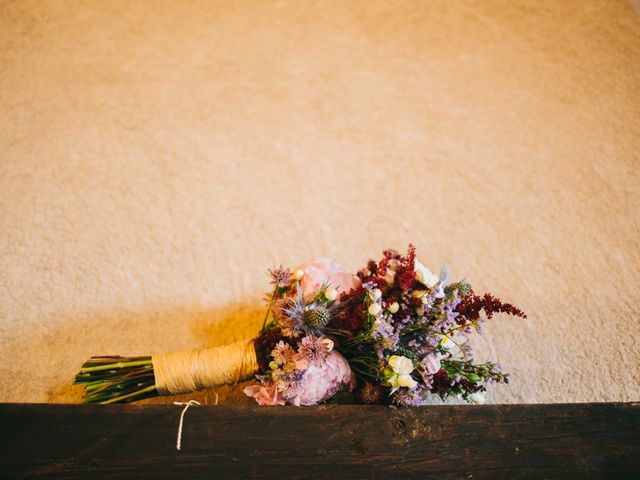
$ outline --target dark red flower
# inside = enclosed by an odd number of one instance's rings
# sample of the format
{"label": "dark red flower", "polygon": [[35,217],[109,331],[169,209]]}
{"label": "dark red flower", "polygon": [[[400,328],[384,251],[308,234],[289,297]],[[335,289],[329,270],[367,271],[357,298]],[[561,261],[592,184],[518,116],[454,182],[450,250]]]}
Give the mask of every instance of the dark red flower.
{"label": "dark red flower", "polygon": [[528,317],[523,311],[511,304],[503,302],[489,293],[484,294],[481,298],[472,291],[469,295],[463,297],[459,305],[457,306],[456,311],[460,314],[457,319],[458,324],[464,325],[467,320],[472,321],[479,319],[481,311],[484,311],[488,320],[496,313],[505,313],[524,318]]}

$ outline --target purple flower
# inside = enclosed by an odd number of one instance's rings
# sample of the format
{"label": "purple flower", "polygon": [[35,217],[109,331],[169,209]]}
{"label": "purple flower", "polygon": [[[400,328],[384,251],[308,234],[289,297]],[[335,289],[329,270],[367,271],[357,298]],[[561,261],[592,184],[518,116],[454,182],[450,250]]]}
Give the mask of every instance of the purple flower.
{"label": "purple flower", "polygon": [[418,406],[422,405],[425,401],[427,391],[418,386],[413,389],[402,388],[395,392],[392,397],[392,403],[399,406]]}
{"label": "purple flower", "polygon": [[386,349],[393,350],[397,347],[399,340],[399,333],[389,321],[388,317],[384,315],[376,319],[373,325],[373,338]]}
{"label": "purple flower", "polygon": [[273,269],[268,269],[269,273],[272,278],[271,283],[280,288],[288,288],[291,284],[291,271],[287,268],[283,268],[281,265],[279,268]]}
{"label": "purple flower", "polygon": [[299,344],[298,353],[301,359],[306,361],[309,365],[318,367],[322,366],[328,353],[326,345],[323,343],[321,338],[312,335],[308,335],[303,338]]}

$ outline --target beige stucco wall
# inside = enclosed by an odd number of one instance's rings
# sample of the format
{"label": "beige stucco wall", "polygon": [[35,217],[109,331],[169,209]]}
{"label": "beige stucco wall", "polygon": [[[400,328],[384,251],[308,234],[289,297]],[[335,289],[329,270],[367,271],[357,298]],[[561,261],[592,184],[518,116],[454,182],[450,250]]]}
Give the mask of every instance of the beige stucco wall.
{"label": "beige stucco wall", "polygon": [[[435,269],[447,260],[455,274],[526,309],[530,319],[495,318],[477,343],[480,358],[499,359],[512,374],[512,385],[495,388],[489,397],[493,402],[542,402],[640,400],[639,292],[640,186],[640,23],[628,1],[551,2],[266,2],[0,1],[0,401],[79,401],[80,390],[68,386],[76,369],[90,354],[141,354],[222,343],[254,334],[260,322],[267,266],[291,265],[315,255],[332,255],[353,270],[388,246],[401,248],[414,241],[423,261]],[[242,397],[232,389],[229,401]]]}

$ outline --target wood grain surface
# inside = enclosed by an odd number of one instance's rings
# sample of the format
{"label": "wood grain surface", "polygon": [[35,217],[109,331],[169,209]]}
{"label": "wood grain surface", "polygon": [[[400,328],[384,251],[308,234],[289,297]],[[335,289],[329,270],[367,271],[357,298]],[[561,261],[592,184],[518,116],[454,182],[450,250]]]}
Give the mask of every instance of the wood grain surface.
{"label": "wood grain surface", "polygon": [[186,412],[181,451],[176,451],[176,434],[182,407],[172,405],[110,406],[24,404],[0,404],[2,435],[0,454],[0,478],[26,477],[31,478],[336,478],[631,478],[640,471],[640,403],[583,404],[448,406],[396,409],[369,406],[333,406],[273,408],[216,406],[194,406]]}

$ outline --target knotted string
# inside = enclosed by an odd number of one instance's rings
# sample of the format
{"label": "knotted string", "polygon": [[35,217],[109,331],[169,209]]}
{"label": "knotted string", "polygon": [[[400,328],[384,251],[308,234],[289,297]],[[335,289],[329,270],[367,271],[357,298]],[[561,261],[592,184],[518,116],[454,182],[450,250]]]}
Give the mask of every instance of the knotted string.
{"label": "knotted string", "polygon": [[[180,406],[184,406],[180,418],[178,429],[176,447],[177,451],[181,451],[181,444],[183,428],[184,417],[188,408],[192,405],[202,405],[198,401],[194,400],[190,400],[187,402],[174,402],[174,404]],[[215,399],[214,405],[218,405],[218,394],[214,391]]]}

